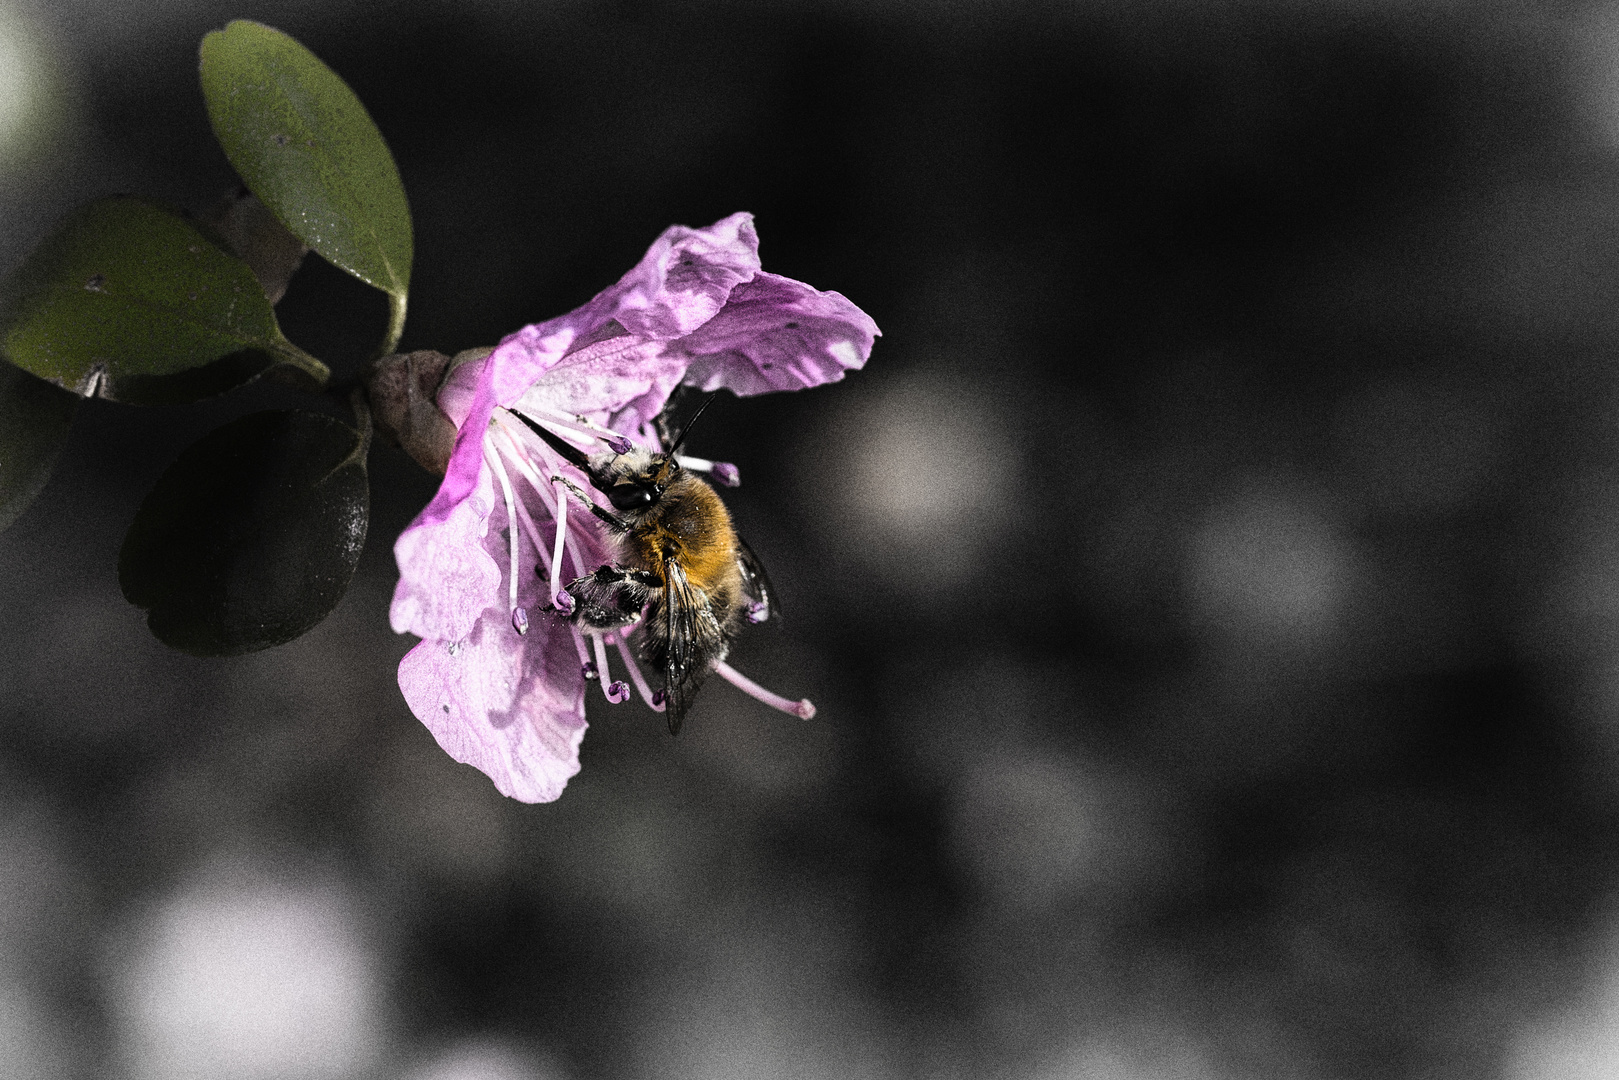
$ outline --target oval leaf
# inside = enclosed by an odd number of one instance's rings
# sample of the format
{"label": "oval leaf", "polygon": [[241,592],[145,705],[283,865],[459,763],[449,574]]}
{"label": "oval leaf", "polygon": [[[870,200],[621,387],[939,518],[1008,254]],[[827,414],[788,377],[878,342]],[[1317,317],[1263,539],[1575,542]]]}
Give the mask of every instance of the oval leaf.
{"label": "oval leaf", "polygon": [[233,252],[246,263],[259,281],[268,300],[273,305],[279,302],[309,249],[286,229],[245,187],[238,187],[202,216],[203,223],[213,229]]}
{"label": "oval leaf", "polygon": [[332,417],[313,413],[277,411],[251,414],[213,431],[183,452],[146,497],[126,537],[120,558],[120,581],[127,600],[149,611],[148,625],[156,637],[175,648],[198,655],[237,655],[288,642],[311,629],[336,607],[352,578],[366,536],[369,505],[362,436]]}
{"label": "oval leaf", "polygon": [[73,416],[81,399],[9,364],[0,362],[0,530],[9,527],[34,499],[47,481],[56,458],[67,437]]}
{"label": "oval leaf", "polygon": [[296,352],[282,337],[271,307],[251,270],[186,218],[160,206],[130,197],[111,197],[83,206],[32,252],[0,288],[0,355],[23,369],[81,395],[139,402],[190,401],[244,382],[263,371],[283,353]]}
{"label": "oval leaf", "polygon": [[228,158],[250,189],[294,235],[335,265],[401,300],[407,294],[413,253],[412,225],[404,191],[390,151],[362,104],[342,79],[291,36],[252,21],[238,20],[205,36],[201,46],[201,84],[214,131]]}

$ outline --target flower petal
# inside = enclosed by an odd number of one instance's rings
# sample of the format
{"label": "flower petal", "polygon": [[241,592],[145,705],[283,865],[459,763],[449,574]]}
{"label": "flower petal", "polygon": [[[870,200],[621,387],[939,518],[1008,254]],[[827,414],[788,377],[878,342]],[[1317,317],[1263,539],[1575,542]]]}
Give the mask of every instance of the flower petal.
{"label": "flower petal", "polygon": [[449,506],[448,514],[436,520],[430,513],[438,499],[401,533],[394,549],[400,575],[391,607],[389,620],[396,633],[409,632],[425,638],[457,640],[467,635],[481,612],[497,597],[502,577],[500,567],[487,548],[490,516],[496,502],[487,470],[473,481],[470,497]]}
{"label": "flower petal", "polygon": [[515,405],[537,415],[547,410],[567,415],[582,414],[621,431],[634,432],[643,421],[655,417],[685,374],[687,359],[664,343],[624,334],[570,353],[535,382]]}
{"label": "flower petal", "polygon": [[488,609],[463,641],[424,640],[405,656],[399,667],[399,686],[409,706],[451,758],[471,765],[488,775],[501,793],[524,802],[550,802],[559,797],[569,779],[579,771],[579,747],[585,731],[584,682],[567,628],[553,617],[536,618],[527,635],[517,635],[500,609]]}
{"label": "flower petal", "polygon": [[669,340],[687,335],[716,316],[737,286],[752,279],[759,272],[758,239],[749,213],[736,213],[702,230],[672,225],[653,244],[639,264],[616,285],[600,294],[591,304],[611,305],[611,316],[631,334],[654,340]]}
{"label": "flower petal", "polygon": [[[758,274],[757,237],[749,214],[738,212],[702,230],[673,225],[656,240],[638,264],[619,281],[573,312],[525,328],[507,337],[491,356],[487,372],[496,405],[510,405],[581,342],[594,342],[614,323],[630,336],[648,341],[667,341],[687,335],[719,313],[733,290]],[[475,404],[470,419],[476,419],[478,410]]]}
{"label": "flower petal", "polygon": [[807,284],[762,271],[752,280],[735,288],[722,312],[678,343],[691,360],[684,382],[708,392],[724,387],[741,396],[780,390],[796,390],[841,379],[846,370],[863,367],[880,332],[871,318],[839,293],[818,291]]}

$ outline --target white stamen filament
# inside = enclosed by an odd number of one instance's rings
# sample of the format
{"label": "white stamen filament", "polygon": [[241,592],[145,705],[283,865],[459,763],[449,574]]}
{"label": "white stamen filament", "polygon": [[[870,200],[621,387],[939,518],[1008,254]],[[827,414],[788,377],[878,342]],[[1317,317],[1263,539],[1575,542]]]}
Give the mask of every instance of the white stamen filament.
{"label": "white stamen filament", "polygon": [[739,471],[735,465],[727,462],[717,462],[702,458],[683,455],[676,455],[676,461],[682,468],[712,476],[716,482],[726,487],[737,487],[740,482]]}
{"label": "white stamen filament", "polygon": [[519,553],[520,535],[514,496],[509,478],[496,449],[485,442],[485,457],[501,486],[507,513],[507,529],[509,537],[509,610],[513,617],[513,625],[519,634],[526,633],[527,623],[526,612],[519,620],[518,589]]}
{"label": "white stamen filament", "polygon": [[[571,614],[575,605],[572,596],[565,591],[561,585],[562,563],[567,531],[567,512],[566,495],[560,483],[557,483],[557,502],[554,510],[557,529],[555,545],[552,556],[550,588],[553,606],[564,615]],[[564,606],[563,596],[568,597]]]}
{"label": "white stamen filament", "polygon": [[629,672],[630,678],[643,701],[656,712],[665,712],[665,707],[661,702],[654,703],[652,690],[641,671],[625,638],[626,630],[620,630],[617,640],[617,647]]}
{"label": "white stamen filament", "polygon": [[629,439],[618,432],[598,424],[583,414],[568,414],[548,408],[524,408],[519,411],[537,422],[543,422],[549,427],[566,429],[569,433],[582,435],[595,441],[607,442],[617,454],[623,452],[615,443],[630,443]]}
{"label": "white stamen filament", "polygon": [[790,701],[763,688],[722,661],[717,661],[711,666],[715,672],[750,696],[774,708],[806,720],[813,718],[816,712],[815,706],[807,699],[802,699],[796,702]]}
{"label": "white stamen filament", "polygon": [[611,680],[605,641],[603,634],[591,634],[596,662],[604,695],[611,704],[620,704],[629,698],[629,686],[621,681]]}
{"label": "white stamen filament", "polygon": [[576,648],[582,671],[590,664],[589,650],[584,641],[584,637],[576,624],[569,621],[568,625]]}
{"label": "white stamen filament", "polygon": [[[553,563],[552,580],[554,597],[557,586],[557,567],[560,563],[566,513],[566,498],[563,487],[545,483],[534,469],[525,450],[526,440],[535,438],[526,428],[522,428],[501,417],[503,434],[513,442],[519,455],[516,462],[522,474],[540,497],[543,505],[558,523],[559,548],[552,554]],[[564,466],[549,448],[536,440],[533,451],[548,474],[556,477]],[[573,564],[576,577],[584,576],[583,564],[577,550],[580,543],[577,539],[574,547],[569,549],[570,560]],[[589,498],[581,493],[580,497],[589,503]]]}
{"label": "white stamen filament", "polygon": [[[549,548],[541,537],[539,531],[522,499],[518,497],[515,502],[519,517],[527,534],[536,548],[540,565],[549,564],[551,560]],[[510,432],[502,428],[500,434],[504,437],[513,456],[513,461],[522,475],[538,488],[538,479],[523,454],[521,446],[512,439]]]}

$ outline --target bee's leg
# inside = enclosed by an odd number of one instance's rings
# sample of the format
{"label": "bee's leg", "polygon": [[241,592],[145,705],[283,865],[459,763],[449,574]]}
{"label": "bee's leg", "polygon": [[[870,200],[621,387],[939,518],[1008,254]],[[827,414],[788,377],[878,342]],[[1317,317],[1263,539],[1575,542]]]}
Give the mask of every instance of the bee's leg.
{"label": "bee's leg", "polygon": [[556,483],[560,483],[600,520],[617,532],[622,533],[628,532],[630,528],[629,524],[598,505],[576,484],[567,478],[559,475],[552,475],[551,480]]}
{"label": "bee's leg", "polygon": [[573,618],[594,630],[609,630],[631,625],[638,621],[647,602],[662,583],[648,571],[603,565],[595,573],[576,579],[568,585],[567,591],[577,602]]}

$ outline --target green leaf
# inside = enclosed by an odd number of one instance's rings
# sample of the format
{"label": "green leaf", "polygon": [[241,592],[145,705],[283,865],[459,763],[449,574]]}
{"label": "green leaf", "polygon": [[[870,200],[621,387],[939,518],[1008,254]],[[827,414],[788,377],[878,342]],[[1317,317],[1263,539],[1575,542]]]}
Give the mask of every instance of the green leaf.
{"label": "green leaf", "polygon": [[56,458],[65,441],[80,398],[41,380],[11,365],[0,362],[0,530],[8,528],[34,499],[47,481]]}
{"label": "green leaf", "polygon": [[177,649],[199,655],[237,655],[288,642],[314,627],[337,606],[352,577],[366,537],[369,507],[364,436],[334,418],[317,413],[277,411],[250,414],[213,431],[184,451],[162,476],[140,508],[123,544],[119,568],[121,585],[128,601],[148,610],[148,625],[156,637]]}
{"label": "green leaf", "polygon": [[292,233],[332,263],[392,296],[400,310],[407,294],[413,254],[412,225],[404,191],[392,155],[363,105],[340,77],[294,39],[276,29],[238,19],[204,37],[201,47],[201,84],[214,131],[229,160],[251,190]]}
{"label": "green leaf", "polygon": [[267,298],[272,305],[279,302],[309,249],[286,229],[245,187],[238,187],[201,217],[202,223],[216,232],[234,254],[246,262],[260,283]]}
{"label": "green leaf", "polygon": [[189,220],[155,204],[129,197],[111,197],[80,208],[28,256],[0,288],[0,355],[23,369],[81,395],[144,403],[196,400],[247,381],[277,361],[294,363],[322,380],[325,367],[286,341],[253,271]]}

